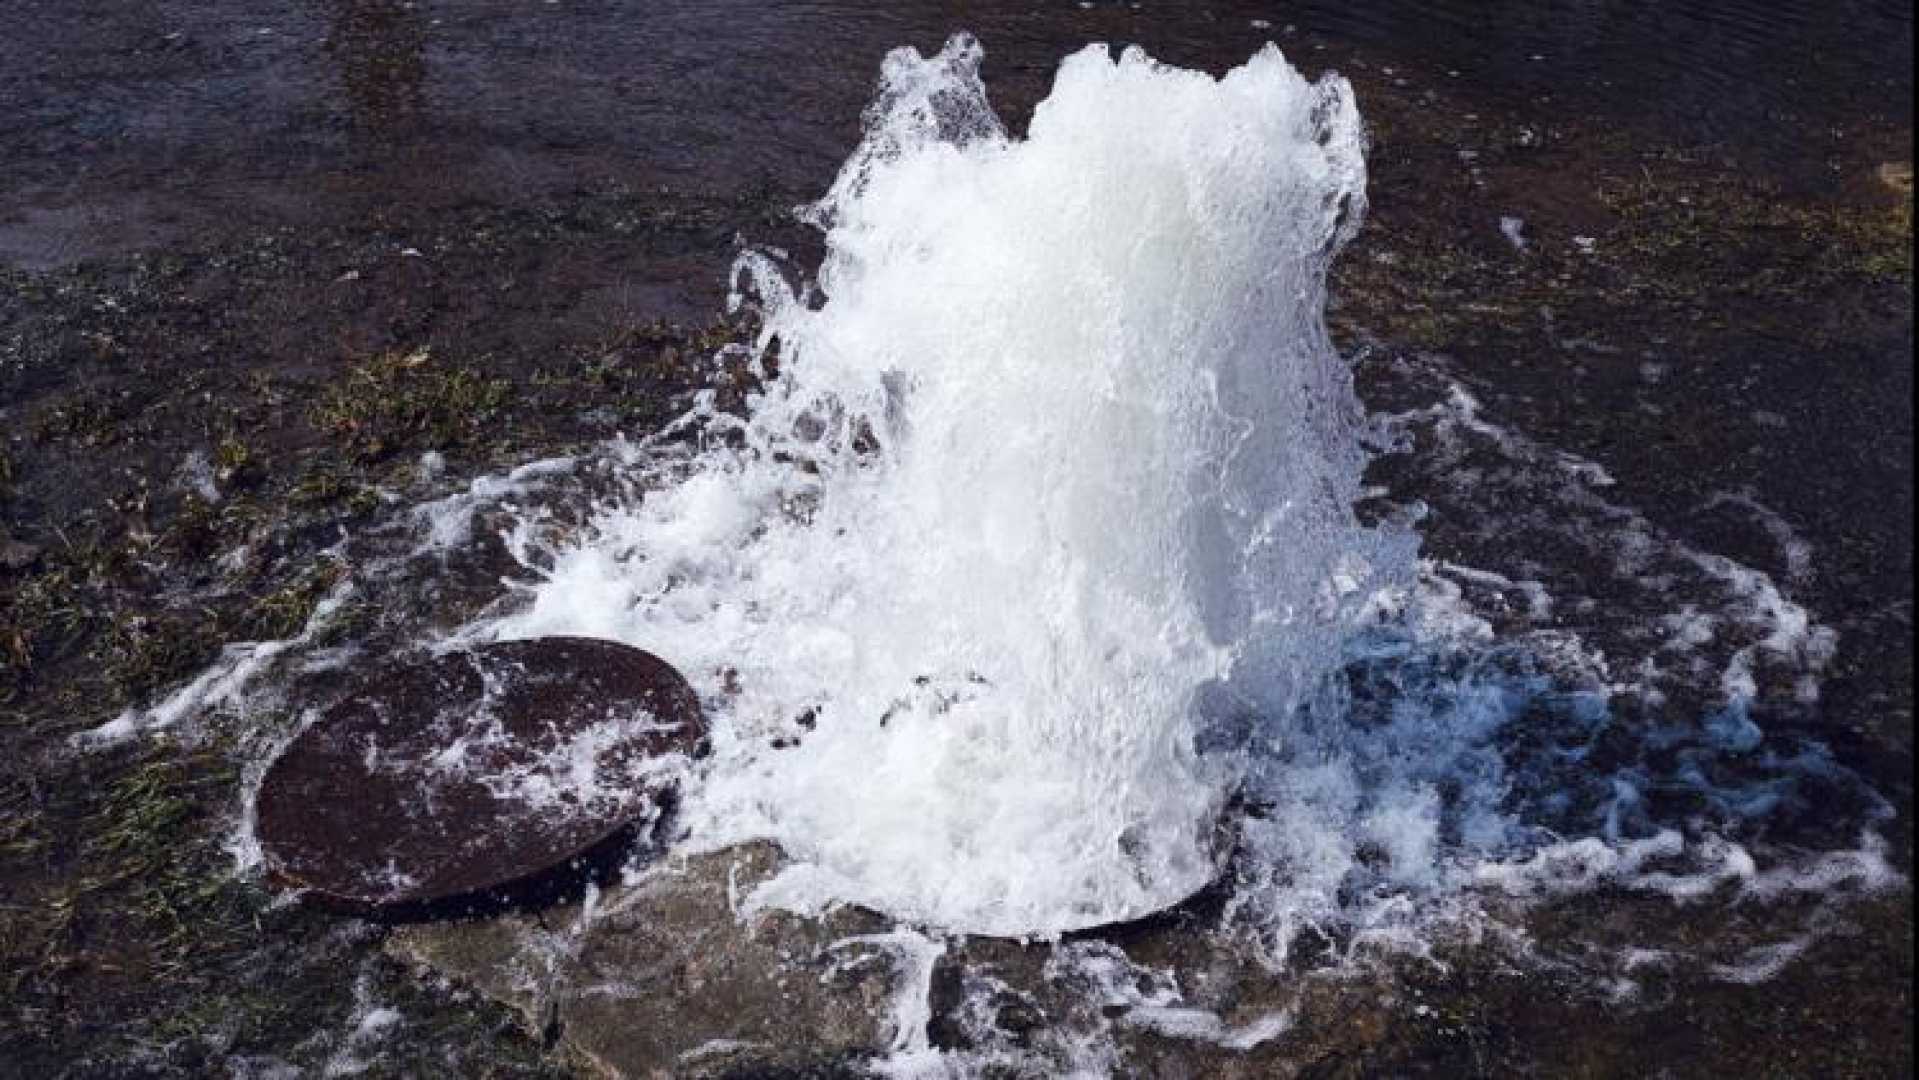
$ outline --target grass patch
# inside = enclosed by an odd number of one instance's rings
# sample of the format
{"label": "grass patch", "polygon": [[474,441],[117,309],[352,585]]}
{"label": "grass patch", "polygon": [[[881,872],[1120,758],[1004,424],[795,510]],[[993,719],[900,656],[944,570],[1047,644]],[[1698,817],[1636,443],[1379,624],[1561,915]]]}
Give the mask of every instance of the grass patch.
{"label": "grass patch", "polygon": [[212,462],[216,481],[222,484],[243,483],[258,471],[258,464],[250,447],[233,433],[227,432],[216,445]]}
{"label": "grass patch", "polygon": [[1625,224],[1608,242],[1620,246],[1648,282],[1696,298],[1703,286],[1737,294],[1794,298],[1809,285],[1855,278],[1893,279],[1910,286],[1912,274],[1911,199],[1902,197],[1886,205],[1811,203],[1786,199],[1765,185],[1733,177],[1719,177],[1672,187],[1645,177],[1608,186],[1600,198]]}
{"label": "grass patch", "polygon": [[74,567],[58,564],[0,591],[0,704],[10,701],[24,686],[40,658],[59,653],[77,643],[84,636],[95,617],[80,595],[81,583]]}
{"label": "grass patch", "polygon": [[129,399],[111,397],[101,392],[95,391],[76,394],[41,410],[30,429],[39,442],[68,442],[84,449],[94,449],[116,444],[130,431],[132,414]]}
{"label": "grass patch", "polygon": [[465,369],[444,370],[425,349],[385,353],[351,368],[344,379],[326,388],[310,414],[311,424],[343,442],[351,459],[361,463],[377,461],[403,449],[443,449],[471,442],[497,416],[508,397],[509,382]]}
{"label": "grass patch", "polygon": [[99,644],[96,657],[110,686],[126,701],[141,701],[209,662],[218,652],[222,637],[210,614],[195,616],[172,613],[122,612],[111,619]]}
{"label": "grass patch", "polygon": [[307,465],[289,490],[287,498],[292,505],[302,508],[340,507],[348,516],[357,517],[371,512],[382,503],[377,490],[362,480],[360,472],[351,465],[323,456]]}
{"label": "grass patch", "polygon": [[307,626],[319,604],[339,583],[346,575],[346,567],[338,561],[328,560],[313,565],[288,584],[259,598],[249,608],[244,621],[251,635],[262,640],[277,640],[295,636]]}

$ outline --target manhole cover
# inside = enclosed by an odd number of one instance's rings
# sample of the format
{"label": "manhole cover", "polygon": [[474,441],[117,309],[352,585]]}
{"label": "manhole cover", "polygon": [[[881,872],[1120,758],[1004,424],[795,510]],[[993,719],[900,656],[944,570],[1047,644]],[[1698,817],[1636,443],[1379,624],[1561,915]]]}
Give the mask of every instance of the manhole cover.
{"label": "manhole cover", "polygon": [[671,786],[672,764],[701,750],[705,729],[696,695],[676,669],[646,652],[603,640],[559,637],[493,644],[375,672],[362,690],[328,709],[269,767],[258,794],[256,831],[270,870],[331,900],[378,907],[426,903],[507,886],[567,862],[655,811]]}

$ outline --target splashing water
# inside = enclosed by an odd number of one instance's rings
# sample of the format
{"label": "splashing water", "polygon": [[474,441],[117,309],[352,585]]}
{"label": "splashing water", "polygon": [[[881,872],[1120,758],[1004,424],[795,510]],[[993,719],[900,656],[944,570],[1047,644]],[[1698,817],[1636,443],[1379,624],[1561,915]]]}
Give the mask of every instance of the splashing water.
{"label": "splashing water", "polygon": [[[761,379],[743,420],[707,398],[662,437],[487,477],[382,526],[406,554],[364,560],[297,639],[241,646],[161,705],[110,721],[97,739],[173,725],[207,708],[263,715],[275,679],[350,663],[353,652],[319,645],[352,590],[434,582],[475,539],[481,510],[509,509],[508,547],[531,575],[488,613],[430,646],[561,633],[613,638],[656,652],[684,671],[707,703],[715,753],[683,787],[688,846],[775,839],[792,861],[742,905],[810,911],[856,902],[932,929],[1041,937],[1155,911],[1226,875],[1221,948],[1282,972],[1431,948],[1446,927],[1499,932],[1525,906],[1602,889],[1696,903],[1842,898],[1903,885],[1876,830],[1893,809],[1816,738],[1820,682],[1838,638],[1788,595],[1813,558],[1783,518],[1741,495],[1783,549],[1785,581],[1688,544],[1613,497],[1606,470],[1498,425],[1436,358],[1359,356],[1370,387],[1410,408],[1368,418],[1322,325],[1326,268],[1364,214],[1364,149],[1350,88],[1335,76],[1309,84],[1270,46],[1220,80],[1093,47],[1067,59],[1024,139],[1010,137],[986,103],[977,44],[961,36],[931,59],[906,49],[889,56],[863,142],[809,218],[827,237],[818,283],[796,287],[780,253],[750,250],[737,262],[735,303],[758,306],[760,339],[736,353]],[[1125,963],[1123,949],[1065,944],[1046,975],[1155,1033],[1243,1050],[1286,1037],[1290,1005],[1225,1023],[1222,996]],[[1692,953],[1509,937],[1531,960],[1573,968],[1626,995],[1639,968],[1692,961],[1733,982],[1770,978],[1831,921],[1815,913],[1801,936],[1732,937]],[[1395,453],[1395,497],[1424,499],[1490,570],[1419,558],[1410,525],[1361,525],[1362,472],[1377,450]],[[903,928],[885,939],[911,972],[894,1007],[894,1064],[943,1059],[925,1040],[930,969],[949,939]],[[993,1029],[981,1044],[1012,1061],[1028,1052]],[[581,513],[611,471],[624,493]],[[1106,1055],[1110,1024],[1097,1012],[1089,1051]]]}
{"label": "splashing water", "polygon": [[[699,805],[709,835],[770,834],[803,863],[768,893],[786,907],[852,900],[942,927],[1003,934],[1046,933],[1125,918],[1180,900],[1215,876],[1215,828],[1234,765],[1196,752],[1205,714],[1290,711],[1335,664],[1367,590],[1410,565],[1410,541],[1356,523],[1363,415],[1321,321],[1326,267],[1361,216],[1365,175],[1358,113],[1343,79],[1307,83],[1271,46],[1220,80],[1093,47],[1066,60],[1024,139],[1009,138],[984,99],[977,43],[960,36],[930,60],[908,49],[890,55],[862,145],[810,217],[826,231],[827,255],[815,290],[790,289],[774,256],[749,252],[736,275],[764,312],[758,360],[780,374],[677,486],[603,515],[587,540],[559,553],[528,610],[498,629],[505,636],[579,631],[619,637],[667,655],[697,679],[736,668],[739,689],[722,711],[730,739]],[[765,736],[805,717],[799,747],[768,753]]]}

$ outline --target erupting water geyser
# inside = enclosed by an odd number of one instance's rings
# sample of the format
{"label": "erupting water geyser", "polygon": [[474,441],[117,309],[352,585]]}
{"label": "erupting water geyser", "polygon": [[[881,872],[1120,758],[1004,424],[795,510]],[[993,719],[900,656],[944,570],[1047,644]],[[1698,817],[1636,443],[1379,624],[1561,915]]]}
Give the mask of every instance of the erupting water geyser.
{"label": "erupting water geyser", "polygon": [[930,59],[906,48],[889,55],[863,142],[809,218],[826,232],[818,285],[794,290],[774,253],[747,252],[735,278],[764,316],[755,363],[779,362],[744,422],[697,409],[706,437],[692,460],[643,464],[673,478],[598,517],[588,535],[556,550],[527,607],[490,631],[504,638],[568,632],[619,638],[669,657],[714,704],[715,760],[687,811],[695,837],[776,839],[796,862],[756,899],[801,910],[852,901],[933,926],[994,934],[1045,934],[1137,916],[1186,897],[1215,876],[1221,811],[1239,770],[1231,740],[1200,739],[1208,724],[1291,711],[1331,670],[1376,586],[1409,574],[1412,540],[1356,521],[1366,419],[1321,321],[1327,267],[1363,215],[1365,175],[1361,126],[1348,83],[1334,75],[1309,83],[1271,45],[1220,79],[1093,46],[1067,59],[1023,139],[1008,134],[985,101],[978,44],[961,35]]}

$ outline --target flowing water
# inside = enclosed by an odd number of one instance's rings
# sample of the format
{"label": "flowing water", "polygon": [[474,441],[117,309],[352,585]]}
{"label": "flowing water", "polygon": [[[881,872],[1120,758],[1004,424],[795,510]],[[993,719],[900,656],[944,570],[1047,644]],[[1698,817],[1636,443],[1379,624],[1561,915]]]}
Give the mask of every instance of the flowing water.
{"label": "flowing water", "polygon": [[[1239,761],[1205,759],[1195,745],[1203,713],[1286,716],[1334,667],[1369,590],[1405,573],[1411,544],[1357,524],[1363,415],[1320,319],[1328,261],[1360,222],[1365,178],[1357,110],[1343,81],[1306,82],[1271,48],[1221,80],[1095,49],[1070,57],[1024,138],[1010,138],[984,98],[977,45],[960,37],[934,58],[893,54],[863,142],[812,216],[826,231],[827,259],[813,288],[796,294],[769,253],[745,255],[737,274],[763,309],[760,363],[778,340],[780,372],[731,440],[714,431],[677,486],[597,518],[586,540],[558,549],[527,610],[496,629],[501,634],[598,633],[641,644],[708,678],[730,667],[740,687],[719,707],[729,734],[693,830],[731,837],[768,833],[808,864],[771,888],[782,903],[861,902],[934,927],[1007,934],[1048,933],[1145,914],[1195,891],[1213,877],[1215,831]],[[764,746],[804,714],[811,728],[780,753]]]}
{"label": "flowing water", "polygon": [[[733,305],[757,313],[758,341],[717,356],[762,378],[741,416],[705,397],[668,431],[617,443],[586,459],[537,463],[401,516],[404,554],[366,562],[356,588],[405,587],[472,542],[476,510],[505,508],[518,576],[483,617],[428,639],[430,647],[555,633],[615,638],[658,653],[687,673],[710,710],[715,752],[688,781],[680,842],[690,849],[771,838],[793,861],[746,902],[801,912],[860,904],[901,920],[907,954],[951,933],[1041,938],[1149,914],[1220,882],[1223,929],[1246,936],[1278,972],[1310,941],[1355,961],[1372,948],[1418,952],[1442,935],[1507,926],[1530,903],[1600,890],[1755,903],[1854,896],[1899,885],[1879,834],[1891,807],[1809,732],[1837,637],[1768,573],[1686,542],[1615,497],[1607,470],[1496,421],[1438,359],[1336,354],[1324,326],[1327,269],[1366,218],[1366,161],[1358,103],[1339,76],[1307,79],[1271,44],[1219,78],[1096,46],[1068,55],[1022,133],[997,116],[979,75],[981,45],[961,34],[936,53],[891,52],[859,144],[807,218],[824,240],[817,270],[764,246],[744,249],[732,272]],[[1242,1030],[1141,984],[1123,956],[1076,944],[1058,953],[1059,969],[1177,1036],[1250,1047],[1285,1030],[1283,1015]],[[159,710],[122,716],[107,734],[179,723],[201,705],[252,701],[292,655],[324,668],[352,655],[315,649],[313,628],[299,640],[238,652]],[[1761,979],[1804,946],[1818,917],[1734,955],[1567,961],[1596,983],[1654,962],[1712,965],[1729,980]],[[1502,560],[1476,567],[1420,556],[1420,520],[1431,512],[1473,522]],[[1356,362],[1396,408],[1368,414],[1352,388]],[[1788,580],[1810,555],[1774,516]],[[899,1068],[941,1062],[921,1037],[899,1043]],[[1393,484],[1367,487],[1368,465],[1397,461]],[[923,986],[901,1008],[924,1027]]]}
{"label": "flowing water", "polygon": [[[1910,80],[1908,11],[1855,3],[1843,19],[1735,3],[1681,12],[1651,5],[1182,6],[890,5],[660,5],[643,11],[422,10],[352,3],[277,9],[242,43],[265,58],[234,86],[204,85],[125,133],[182,123],[228,134],[255,122],[221,104],[233,92],[288,120],[245,132],[294,165],[263,179],[187,154],[165,166],[291,216],[364,207],[343,187],[292,206],[268,189],[362,168],[416,202],[448,159],[472,160],[446,198],[565,188],[590,178],[807,191],[813,257],[746,234],[732,267],[684,294],[726,293],[759,334],[713,359],[756,376],[743,411],[708,393],[670,427],[400,503],[379,525],[342,543],[356,569],[296,638],[238,646],[166,702],[117,717],[99,735],[190,729],[209,708],[268,717],[298,681],[354,664],[376,645],[332,624],[354,595],[421,596],[498,530],[515,568],[483,613],[456,626],[410,626],[406,649],[566,633],[617,639],[662,655],[699,690],[712,722],[713,754],[687,775],[675,841],[686,851],[770,838],[791,861],[743,903],[810,914],[860,904],[902,924],[878,943],[904,959],[895,1070],[1120,1070],[1101,1028],[1030,1057],[1010,1042],[943,1056],[926,1038],[932,964],[965,934],[1059,941],[1046,976],[1169,1037],[1246,1050],[1288,1030],[1285,1011],[1236,1025],[1181,998],[1188,972],[1149,971],[1078,930],[1142,917],[1206,891],[1222,901],[1209,931],[1275,973],[1346,972],[1380,952],[1415,956],[1462,935],[1507,940],[1515,957],[1624,998],[1648,968],[1689,967],[1735,983],[1768,979],[1827,927],[1836,903],[1904,885],[1887,848],[1894,808],[1824,736],[1821,694],[1847,642],[1800,600],[1818,552],[1750,493],[1724,493],[1714,509],[1750,517],[1779,549],[1764,567],[1725,555],[1645,511],[1607,469],[1499,416],[1444,358],[1332,347],[1326,276],[1368,218],[1364,103],[1312,56],[1382,42],[1498,101],[1576,100],[1759,147]],[[1758,939],[1692,953],[1527,939],[1529,907],[1599,893],[1788,908]],[[0,253],[53,263],[198,220],[200,194],[158,192],[108,241],[61,215],[98,195],[47,167],[74,126],[47,125],[47,154],[17,156],[6,179],[53,208],[0,221]],[[551,48],[627,81],[581,78],[567,121],[536,132],[500,66],[541,70]],[[350,125],[314,124],[298,102],[343,95]],[[1467,537],[1472,563],[1434,553],[1433,521]],[[80,110],[105,132],[138,108],[109,100]],[[1837,65],[1857,77],[1818,102],[1801,92]],[[482,59],[447,44],[465,35],[515,44]],[[251,780],[288,732],[262,732]],[[80,108],[50,89],[33,99],[51,115]],[[325,37],[328,59],[272,50]],[[236,846],[244,870],[259,860],[243,824]],[[1082,45],[1150,38],[1152,52]],[[135,145],[122,174],[153,169]]]}
{"label": "flowing water", "polygon": [[[1358,110],[1343,79],[1308,82],[1270,45],[1220,79],[1093,47],[1067,58],[1023,137],[1010,135],[988,103],[971,37],[929,58],[907,48],[889,56],[861,143],[809,217],[826,236],[818,280],[802,282],[776,251],[748,251],[735,267],[735,304],[757,304],[764,324],[750,361],[774,376],[743,420],[697,407],[698,452],[636,450],[644,492],[601,508],[583,530],[553,544],[520,535],[529,578],[505,615],[461,636],[606,635],[662,653],[700,682],[725,734],[690,817],[700,843],[773,837],[798,861],[757,899],[805,911],[858,902],[937,930],[1041,936],[1144,914],[1187,896],[1233,865],[1280,952],[1301,925],[1390,921],[1389,909],[1489,883],[1514,894],[1622,884],[1689,894],[1727,882],[1786,889],[1792,867],[1761,871],[1739,843],[1746,828],[1819,805],[1829,834],[1869,884],[1891,878],[1866,830],[1885,808],[1814,743],[1766,739],[1752,715],[1766,684],[1812,704],[1835,640],[1762,572],[1686,545],[1603,497],[1605,471],[1488,424],[1463,389],[1429,387],[1436,404],[1394,417],[1366,417],[1322,326],[1326,268],[1364,216],[1365,171]],[[1417,562],[1411,506],[1363,526],[1356,509],[1369,452],[1398,440],[1444,485],[1487,443],[1505,467],[1464,492],[1479,505],[1545,505],[1539,548],[1578,543],[1594,560],[1535,576]],[[1523,595],[1532,625],[1493,635],[1467,590]],[[1613,577],[1611,628],[1594,611],[1595,563]]]}

